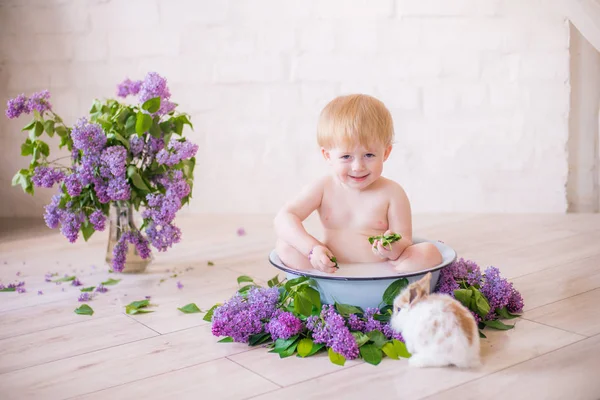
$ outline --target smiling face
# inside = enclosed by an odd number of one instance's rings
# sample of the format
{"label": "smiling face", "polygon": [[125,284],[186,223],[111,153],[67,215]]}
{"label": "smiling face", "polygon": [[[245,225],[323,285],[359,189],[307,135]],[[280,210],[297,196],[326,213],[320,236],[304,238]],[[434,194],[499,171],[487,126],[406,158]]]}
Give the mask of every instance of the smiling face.
{"label": "smiling face", "polygon": [[357,145],[350,148],[335,147],[328,150],[322,147],[322,153],[325,158],[332,167],[335,177],[344,185],[352,189],[362,190],[366,188],[374,182],[381,176],[383,169],[383,163],[388,157],[393,146],[376,145],[365,147],[361,145]]}

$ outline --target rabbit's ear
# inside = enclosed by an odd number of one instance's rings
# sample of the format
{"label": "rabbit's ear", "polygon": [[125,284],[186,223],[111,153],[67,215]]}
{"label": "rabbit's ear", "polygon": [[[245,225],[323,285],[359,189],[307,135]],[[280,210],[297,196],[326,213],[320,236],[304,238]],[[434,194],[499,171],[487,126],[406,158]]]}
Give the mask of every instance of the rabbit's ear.
{"label": "rabbit's ear", "polygon": [[409,293],[409,303],[411,306],[423,298],[427,296],[427,293],[423,291],[423,289],[417,285],[416,285],[412,287],[411,286]]}
{"label": "rabbit's ear", "polygon": [[426,294],[429,294],[431,290],[431,281],[432,275],[429,271],[426,275],[417,282],[422,289]]}

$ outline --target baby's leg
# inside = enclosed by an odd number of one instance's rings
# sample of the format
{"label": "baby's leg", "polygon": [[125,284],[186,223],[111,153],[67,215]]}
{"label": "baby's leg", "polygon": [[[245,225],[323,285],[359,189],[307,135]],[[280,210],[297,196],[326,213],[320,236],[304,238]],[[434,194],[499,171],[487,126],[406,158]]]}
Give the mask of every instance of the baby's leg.
{"label": "baby's leg", "polygon": [[311,264],[307,257],[302,254],[296,249],[279,238],[276,243],[276,252],[279,257],[286,266],[293,269],[302,270],[308,270],[313,269]]}
{"label": "baby's leg", "polygon": [[442,258],[441,254],[435,245],[429,242],[421,242],[423,243],[414,244],[406,248],[399,258],[394,261],[390,261],[395,267],[396,270],[402,272],[410,272],[422,270],[436,266],[442,262]]}

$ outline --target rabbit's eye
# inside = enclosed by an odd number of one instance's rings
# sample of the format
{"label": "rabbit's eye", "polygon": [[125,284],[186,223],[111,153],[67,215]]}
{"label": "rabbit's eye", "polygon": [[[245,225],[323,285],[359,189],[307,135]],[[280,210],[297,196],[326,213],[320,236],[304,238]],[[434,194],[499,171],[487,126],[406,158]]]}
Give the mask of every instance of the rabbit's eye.
{"label": "rabbit's eye", "polygon": [[400,312],[401,308],[402,307],[396,306],[394,309],[395,312],[398,313]]}

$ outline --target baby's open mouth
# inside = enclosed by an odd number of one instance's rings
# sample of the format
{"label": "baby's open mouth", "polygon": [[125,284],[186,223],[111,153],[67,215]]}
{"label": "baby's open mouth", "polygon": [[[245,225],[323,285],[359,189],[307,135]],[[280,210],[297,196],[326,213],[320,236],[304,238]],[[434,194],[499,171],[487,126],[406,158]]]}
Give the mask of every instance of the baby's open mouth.
{"label": "baby's open mouth", "polygon": [[355,176],[349,175],[349,177],[357,181],[362,181],[366,179],[370,174],[366,174],[368,175],[360,176]]}

